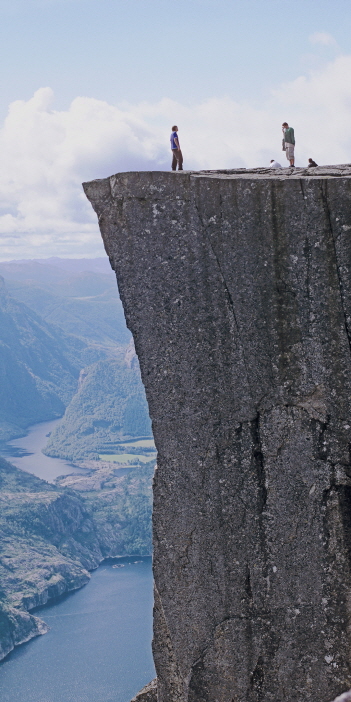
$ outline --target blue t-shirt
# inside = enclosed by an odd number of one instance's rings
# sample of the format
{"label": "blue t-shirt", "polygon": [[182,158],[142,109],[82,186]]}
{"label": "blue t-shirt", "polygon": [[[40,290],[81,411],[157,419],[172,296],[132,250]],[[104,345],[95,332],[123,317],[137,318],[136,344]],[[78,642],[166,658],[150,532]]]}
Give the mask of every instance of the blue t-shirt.
{"label": "blue t-shirt", "polygon": [[178,135],[176,131],[175,131],[173,132],[172,132],[170,137],[171,145],[171,149],[178,149],[178,147],[174,140],[176,137],[178,140],[178,145],[179,143]]}

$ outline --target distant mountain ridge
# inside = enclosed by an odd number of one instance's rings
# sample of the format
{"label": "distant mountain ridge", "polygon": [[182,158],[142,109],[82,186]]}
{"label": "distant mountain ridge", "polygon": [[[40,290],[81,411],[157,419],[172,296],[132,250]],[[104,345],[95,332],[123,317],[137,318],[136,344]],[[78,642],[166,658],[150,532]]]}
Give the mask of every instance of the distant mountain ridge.
{"label": "distant mountain ridge", "polygon": [[[38,274],[40,280],[40,273],[45,275],[45,269],[50,268],[51,272],[56,269],[55,274],[59,277],[59,270],[64,277],[67,273],[74,274],[87,271],[114,276],[107,257],[103,257],[91,259],[84,258],[78,259],[67,259],[56,257],[51,257],[40,259],[22,259],[6,261],[0,261],[0,272],[5,278],[15,276],[22,275],[35,274],[35,279],[38,280]],[[3,270],[9,274],[7,276]]]}
{"label": "distant mountain ridge", "polygon": [[[113,354],[113,348],[127,345],[132,337],[126,326],[122,306],[119,297],[114,274],[107,259],[103,259],[82,259],[74,260],[58,259],[0,262],[0,273],[5,279],[8,290],[15,298],[24,303],[43,318],[46,322],[57,325],[65,332],[79,337],[94,348],[106,347],[108,354]],[[91,362],[98,358],[90,358]]]}

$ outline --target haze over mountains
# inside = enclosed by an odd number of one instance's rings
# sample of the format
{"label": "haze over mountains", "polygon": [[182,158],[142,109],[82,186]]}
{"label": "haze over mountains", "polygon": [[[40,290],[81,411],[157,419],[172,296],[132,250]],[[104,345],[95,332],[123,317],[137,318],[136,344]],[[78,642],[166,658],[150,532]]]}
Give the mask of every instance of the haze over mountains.
{"label": "haze over mountains", "polygon": [[[118,427],[118,437],[151,434],[146,403],[137,363],[130,367],[123,359],[132,337],[126,326],[114,276],[107,259],[64,260],[51,258],[47,260],[13,261],[0,263],[0,274],[3,278],[0,291],[0,311],[2,322],[0,332],[0,354],[3,379],[1,393],[0,436],[2,440],[20,435],[26,427],[37,422],[61,416],[78,389],[78,379],[82,369],[86,387],[81,403],[75,399],[75,406],[70,414],[67,429],[72,430],[72,416],[75,415],[75,435],[77,439],[80,431],[87,437],[87,423],[84,418],[87,408],[84,396],[88,390],[91,433],[104,431],[103,441],[106,445],[106,428],[100,423],[104,421],[104,412],[108,413],[110,427]],[[123,385],[124,411],[119,404],[116,383],[116,373],[120,374],[118,384]],[[138,417],[140,431],[131,430],[131,422]],[[90,443],[97,451],[98,445],[90,438]],[[79,412],[82,416],[79,428],[77,421]],[[107,393],[101,393],[101,381]],[[110,405],[105,397],[109,394],[111,398]],[[101,424],[93,424],[94,418]],[[61,429],[60,440],[64,437]]]}
{"label": "haze over mountains", "polygon": [[131,337],[130,333],[126,328],[122,306],[118,296],[115,276],[109,265],[108,259],[85,259],[69,260],[52,258],[47,260],[19,261],[0,263],[0,274],[5,278],[8,291],[18,300],[24,303],[43,318],[46,322],[57,325],[65,332],[79,337],[88,342],[88,347],[94,350],[101,348],[105,350],[128,343]]}

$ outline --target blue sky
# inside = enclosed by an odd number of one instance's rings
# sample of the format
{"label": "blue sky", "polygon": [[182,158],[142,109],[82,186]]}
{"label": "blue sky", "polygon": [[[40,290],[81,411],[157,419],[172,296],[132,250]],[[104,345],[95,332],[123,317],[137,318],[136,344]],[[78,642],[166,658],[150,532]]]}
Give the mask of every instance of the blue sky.
{"label": "blue sky", "polygon": [[28,99],[39,87],[50,86],[55,92],[55,108],[64,109],[78,95],[89,96],[115,104],[125,100],[129,102],[157,101],[163,97],[170,97],[188,103],[212,97],[227,96],[259,102],[274,85],[289,80],[333,55],[336,47],[323,45],[311,46],[307,38],[315,32],[329,32],[335,39],[343,53],[350,51],[351,5],[349,0],[204,0],[46,0],[2,0],[0,56],[2,92],[1,117],[5,116],[9,102],[18,99]]}
{"label": "blue sky", "polygon": [[0,0],[0,73],[2,89],[0,103],[0,146],[3,160],[0,166],[0,259],[54,255],[73,256],[102,254],[95,219],[81,193],[81,181],[123,170],[169,169],[169,128],[173,122],[179,123],[186,168],[206,168],[268,165],[270,158],[282,159],[280,125],[285,119],[296,128],[296,165],[305,165],[308,155],[321,163],[351,161],[351,45],[351,0],[151,0]]}

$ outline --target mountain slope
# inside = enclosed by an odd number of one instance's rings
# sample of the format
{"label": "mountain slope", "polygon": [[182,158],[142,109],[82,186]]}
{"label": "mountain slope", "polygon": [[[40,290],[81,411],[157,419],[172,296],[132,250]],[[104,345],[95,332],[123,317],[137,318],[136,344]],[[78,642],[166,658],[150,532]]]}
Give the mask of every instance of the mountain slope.
{"label": "mountain slope", "polygon": [[62,420],[50,437],[45,450],[46,455],[57,456],[71,460],[79,460],[102,452],[111,453],[120,441],[127,438],[152,435],[147,403],[133,346],[131,345],[124,359],[112,359],[101,361],[85,370],[80,389],[73,397]]}
{"label": "mountain slope", "polygon": [[59,329],[47,324],[29,308],[13,299],[7,292],[3,279],[0,277],[0,441],[23,433],[25,428],[34,423],[61,416],[72,395],[76,388],[81,363],[80,356],[86,345],[79,339],[66,335]]}

